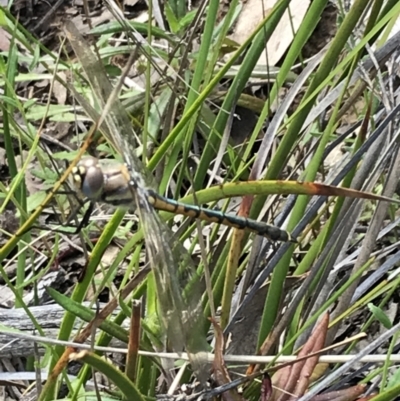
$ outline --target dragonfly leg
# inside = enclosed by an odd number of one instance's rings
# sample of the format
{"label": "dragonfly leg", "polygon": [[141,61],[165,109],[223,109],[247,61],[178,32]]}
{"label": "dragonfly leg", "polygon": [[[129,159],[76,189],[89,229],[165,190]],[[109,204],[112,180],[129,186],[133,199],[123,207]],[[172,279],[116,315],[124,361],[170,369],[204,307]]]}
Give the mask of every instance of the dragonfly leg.
{"label": "dragonfly leg", "polygon": [[[81,232],[82,228],[86,227],[89,223],[90,218],[94,208],[94,203],[87,199],[84,202],[80,201],[80,205],[74,209],[70,215],[65,223],[60,223],[61,228],[54,228],[50,229],[50,231],[59,233],[64,234],[77,234]],[[76,217],[78,212],[87,202],[90,202],[89,206],[84,215],[83,219],[76,225],[70,224],[72,220]],[[18,236],[20,237],[28,232],[33,229],[37,229],[41,230],[48,229],[48,227],[37,225],[33,225],[25,230],[19,233]],[[72,227],[76,230],[71,232],[72,231],[62,229],[62,227]]]}

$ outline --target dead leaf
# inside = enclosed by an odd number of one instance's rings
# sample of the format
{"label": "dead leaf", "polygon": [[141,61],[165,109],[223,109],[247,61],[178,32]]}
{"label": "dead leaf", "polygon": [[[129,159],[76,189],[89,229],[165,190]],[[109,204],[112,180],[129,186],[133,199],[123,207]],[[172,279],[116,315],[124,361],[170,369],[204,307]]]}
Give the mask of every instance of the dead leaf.
{"label": "dead leaf", "polygon": [[[295,364],[291,373],[291,377],[295,380],[295,387],[293,391],[293,395],[289,398],[291,401],[295,401],[305,393],[310,383],[310,378],[319,360],[319,356],[318,355],[305,359],[303,366],[299,366],[303,363]],[[329,315],[327,312],[322,318],[315,328],[313,332],[297,356],[300,358],[319,351],[323,348],[325,341],[329,323]]]}
{"label": "dead leaf", "polygon": [[0,305],[3,307],[12,307],[14,304],[15,297],[12,291],[6,286],[0,285]]}
{"label": "dead leaf", "polygon": [[271,399],[272,391],[272,384],[271,379],[268,373],[266,372],[265,371],[261,384],[261,394],[260,401],[268,401]]}
{"label": "dead leaf", "polygon": [[[257,65],[264,65],[275,66],[281,58],[288,48],[292,41],[294,36],[303,20],[310,3],[310,1],[294,0],[289,5],[290,12],[286,11],[273,33],[266,46],[266,53],[264,50],[259,59]],[[248,0],[243,6],[242,11],[238,19],[233,35],[230,36],[231,39],[240,44],[244,43],[253,31],[272,10],[278,0]]]}
{"label": "dead leaf", "polygon": [[[67,95],[67,90],[65,86],[61,84],[58,80],[55,80],[53,84],[53,93],[58,103],[63,105],[66,103]],[[64,72],[60,72],[58,75],[62,80],[66,81],[66,76]]]}
{"label": "dead leaf", "polygon": [[[215,351],[214,353],[215,355],[213,363],[213,368],[215,380],[219,386],[224,385],[230,383],[231,381],[228,370],[227,370],[223,356],[225,351],[225,346],[224,335],[220,326],[213,318],[210,318],[214,328],[215,334]],[[242,401],[241,397],[238,393],[236,389],[232,389],[222,393],[222,399],[225,401]]]}
{"label": "dead leaf", "polygon": [[7,158],[5,149],[1,148],[0,149],[0,166],[2,166],[6,165]]}
{"label": "dead leaf", "polygon": [[292,368],[292,367],[293,366],[289,365],[279,370],[274,374],[272,378],[273,392],[270,398],[270,401],[274,401],[278,399],[279,398],[286,387]]}
{"label": "dead leaf", "polygon": [[[351,387],[347,388],[343,390],[334,391],[321,394],[318,395],[313,398],[313,401],[336,401],[334,400],[341,401],[349,401],[356,400],[359,396],[365,392],[367,386],[365,384],[361,384]],[[367,400],[367,398],[364,399]]]}
{"label": "dead leaf", "polygon": [[[38,179],[32,172],[38,167],[37,162],[34,162],[31,160],[25,172],[25,182],[29,195],[33,195],[40,191],[44,189],[42,180]],[[20,154],[15,157],[18,169],[20,170],[27,157],[29,152],[23,150],[23,159]]]}
{"label": "dead leaf", "polygon": [[10,47],[10,34],[0,27],[0,50],[3,51],[9,51]]}
{"label": "dead leaf", "polygon": [[[315,355],[299,361],[291,365],[286,366],[278,371],[273,377],[274,390],[272,395],[271,400],[276,401],[287,401],[285,400],[295,401],[305,393],[309,385],[311,375],[317,364],[319,356]],[[329,314],[325,314],[317,325],[298,355],[299,359],[319,351],[323,348],[329,322]]]}
{"label": "dead leaf", "polygon": [[139,0],[125,0],[124,3],[125,6],[133,6],[137,4]]}

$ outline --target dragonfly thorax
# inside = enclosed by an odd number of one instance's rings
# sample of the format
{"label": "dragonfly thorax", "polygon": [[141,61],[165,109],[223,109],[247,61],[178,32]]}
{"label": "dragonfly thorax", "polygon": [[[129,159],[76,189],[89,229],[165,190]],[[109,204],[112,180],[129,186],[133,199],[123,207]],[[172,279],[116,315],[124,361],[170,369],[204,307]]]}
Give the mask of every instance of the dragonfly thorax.
{"label": "dragonfly thorax", "polygon": [[76,167],[74,167],[72,171],[74,184],[81,193],[86,197],[91,200],[97,200],[102,197],[104,182],[104,175],[101,167],[97,158],[91,157],[85,157],[79,161]]}
{"label": "dragonfly thorax", "polygon": [[116,206],[129,207],[134,206],[135,202],[132,198],[129,170],[125,164],[114,162],[110,160],[99,160],[93,157],[85,157],[79,161],[76,167],[72,170],[74,185],[83,196],[93,201],[99,201]]}

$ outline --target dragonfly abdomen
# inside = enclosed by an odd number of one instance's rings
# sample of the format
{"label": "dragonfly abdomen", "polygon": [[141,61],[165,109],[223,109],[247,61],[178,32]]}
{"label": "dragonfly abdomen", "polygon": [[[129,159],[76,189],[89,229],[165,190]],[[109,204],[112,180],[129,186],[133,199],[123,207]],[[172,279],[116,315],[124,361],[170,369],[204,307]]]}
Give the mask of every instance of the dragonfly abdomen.
{"label": "dragonfly abdomen", "polygon": [[216,210],[203,208],[196,205],[185,204],[162,196],[152,190],[148,190],[148,199],[155,209],[161,210],[207,221],[206,222],[227,225],[239,229],[245,229],[275,241],[289,242],[296,242],[290,235],[289,233],[276,227],[267,224],[243,217],[225,213]]}

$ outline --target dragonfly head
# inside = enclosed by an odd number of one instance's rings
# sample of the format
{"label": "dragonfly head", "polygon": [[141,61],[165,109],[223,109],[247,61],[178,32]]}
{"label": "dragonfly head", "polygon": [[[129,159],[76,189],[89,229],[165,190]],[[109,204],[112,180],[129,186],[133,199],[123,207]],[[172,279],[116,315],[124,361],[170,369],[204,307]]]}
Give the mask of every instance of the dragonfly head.
{"label": "dragonfly head", "polygon": [[100,198],[103,190],[104,180],[104,176],[100,165],[98,159],[91,157],[83,157],[73,169],[72,172],[73,181],[76,188],[86,197],[91,200],[96,200]]}

